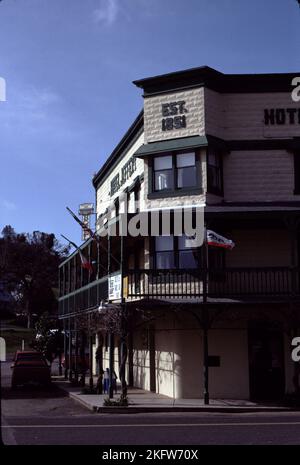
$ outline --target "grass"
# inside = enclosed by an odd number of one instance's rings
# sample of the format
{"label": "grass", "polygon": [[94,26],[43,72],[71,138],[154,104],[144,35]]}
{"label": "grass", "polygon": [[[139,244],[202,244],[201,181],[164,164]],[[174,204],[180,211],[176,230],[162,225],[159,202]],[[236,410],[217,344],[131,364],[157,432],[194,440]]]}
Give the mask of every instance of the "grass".
{"label": "grass", "polygon": [[6,345],[6,354],[13,353],[17,350],[22,350],[22,339],[25,343],[25,350],[31,349],[30,344],[34,338],[34,329],[18,328],[20,329],[1,329],[0,335],[5,339]]}

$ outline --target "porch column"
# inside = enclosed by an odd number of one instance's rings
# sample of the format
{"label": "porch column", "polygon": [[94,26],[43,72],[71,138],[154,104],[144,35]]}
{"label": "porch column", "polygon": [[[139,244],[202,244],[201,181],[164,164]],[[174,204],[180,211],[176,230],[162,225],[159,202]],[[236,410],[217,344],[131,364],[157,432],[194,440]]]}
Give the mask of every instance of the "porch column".
{"label": "porch column", "polygon": [[[92,243],[90,242],[88,246],[88,259],[89,263],[92,263],[91,245]],[[91,281],[91,272],[89,269],[88,274],[88,283],[92,282]]]}
{"label": "porch column", "polygon": [[75,328],[75,344],[74,363],[74,380],[75,384],[78,384],[79,375],[78,372],[78,332],[76,319],[74,324]]}
{"label": "porch column", "polygon": [[132,331],[129,335],[128,342],[128,384],[131,388],[134,384],[133,369],[133,338]]}
{"label": "porch column", "polygon": [[85,348],[86,342],[86,338],[85,331],[83,330],[81,330],[80,337],[80,352],[81,370],[81,374],[79,384],[80,382],[80,386],[84,387],[85,385],[86,365]]}
{"label": "porch column", "polygon": [[71,382],[73,378],[72,365],[72,333],[71,318],[69,318],[69,377],[68,377]]}
{"label": "porch column", "polygon": [[297,273],[296,268],[298,263],[297,256],[297,230],[300,220],[299,218],[295,217],[286,217],[284,221],[286,226],[289,233],[290,245],[290,264],[292,271],[291,278],[291,282],[292,294],[295,294],[297,290]]}
{"label": "porch column", "polygon": [[67,332],[67,324],[66,319],[63,320],[64,336],[64,365],[65,363],[64,371],[64,375],[65,379],[68,379],[68,370],[67,366],[68,360],[68,348],[66,330]]}
{"label": "porch column", "polygon": [[113,381],[114,361],[114,335],[115,334],[111,333],[109,335],[109,398],[112,399],[113,397]]}
{"label": "porch column", "polygon": [[90,389],[93,389],[93,336],[91,332],[90,331],[89,338],[89,385]]}
{"label": "porch column", "polygon": [[96,338],[97,346],[96,357],[98,372],[97,389],[97,393],[102,395],[103,391],[103,338],[102,334],[98,331]]}
{"label": "porch column", "polygon": [[202,320],[203,336],[203,376],[204,386],[203,384],[204,392],[204,404],[207,405],[209,404],[209,376],[208,353],[208,334],[209,320],[207,304],[207,295],[208,275],[209,277],[208,268],[208,256],[207,233],[207,225],[206,223],[204,231],[203,256],[203,316]]}

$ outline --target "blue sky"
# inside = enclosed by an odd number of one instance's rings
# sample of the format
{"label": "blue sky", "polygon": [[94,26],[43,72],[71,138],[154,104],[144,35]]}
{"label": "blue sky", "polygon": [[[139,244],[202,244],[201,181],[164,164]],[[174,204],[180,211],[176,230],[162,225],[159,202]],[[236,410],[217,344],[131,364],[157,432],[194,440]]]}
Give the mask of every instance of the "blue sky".
{"label": "blue sky", "polygon": [[132,80],[196,66],[207,65],[228,73],[261,72],[300,72],[300,9],[295,0],[53,0],[1,0],[0,5],[0,76],[6,80],[7,102],[0,102],[0,228],[9,223],[19,232],[38,230],[63,234],[80,243],[80,229],[65,209],[66,204],[76,211],[80,202],[95,201],[91,180],[120,139],[142,107],[141,91],[132,84]]}

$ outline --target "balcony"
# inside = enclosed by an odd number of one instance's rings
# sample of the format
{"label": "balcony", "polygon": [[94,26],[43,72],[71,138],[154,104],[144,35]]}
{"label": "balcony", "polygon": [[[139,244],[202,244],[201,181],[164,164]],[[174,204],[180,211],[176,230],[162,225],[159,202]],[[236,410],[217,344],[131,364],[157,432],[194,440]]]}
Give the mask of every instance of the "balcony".
{"label": "balcony", "polygon": [[101,300],[107,300],[108,296],[108,278],[104,276],[104,278],[97,280],[59,298],[59,316],[62,317],[65,315],[71,315],[92,309],[99,305]]}
{"label": "balcony", "polygon": [[[208,298],[236,298],[238,299],[258,297],[264,298],[277,297],[286,299],[295,296],[300,296],[300,269],[281,267],[270,267],[266,268],[230,268],[219,270],[209,270],[206,288]],[[157,299],[169,299],[173,298],[180,299],[184,299],[203,298],[203,280],[204,274],[202,270],[187,269],[161,270],[136,270],[128,272],[128,299],[144,298]]]}
{"label": "balcony", "polygon": [[[206,288],[207,299],[214,299],[259,300],[264,301],[300,299],[300,268],[268,267],[266,268],[230,268],[219,270],[209,270]],[[124,288],[124,295],[127,301],[132,301],[142,299],[179,299],[183,301],[203,301],[203,280],[204,274],[202,270],[188,269],[174,269],[162,270],[145,269],[141,270],[129,270],[125,275],[127,283]],[[60,318],[91,310],[99,306],[100,302],[108,299],[108,277],[106,276],[65,295],[59,298],[59,314]]]}

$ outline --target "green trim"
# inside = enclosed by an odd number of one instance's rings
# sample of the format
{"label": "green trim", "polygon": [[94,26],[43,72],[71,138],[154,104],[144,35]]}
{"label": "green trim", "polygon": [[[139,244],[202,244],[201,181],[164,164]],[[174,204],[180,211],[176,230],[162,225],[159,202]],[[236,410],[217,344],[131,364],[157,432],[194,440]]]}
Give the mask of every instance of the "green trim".
{"label": "green trim", "polygon": [[[60,296],[58,300],[61,301],[74,295],[89,289],[109,279],[107,274],[106,276],[92,282],[76,290],[62,296]],[[111,276],[115,274],[118,274],[118,272],[114,272],[116,273],[112,273],[108,276]]]}
{"label": "green trim", "polygon": [[159,153],[174,151],[178,151],[183,150],[195,148],[208,145],[208,140],[206,136],[194,136],[192,137],[178,138],[162,141],[156,142],[152,142],[148,144],[143,144],[137,151],[133,156],[140,158],[146,157],[150,155],[155,155]]}
{"label": "green trim", "polygon": [[164,190],[166,191],[160,191],[150,192],[147,197],[149,199],[160,199],[173,197],[177,197],[195,195],[199,195],[203,194],[203,189],[198,187],[197,188],[183,189],[179,189],[170,191]]}

